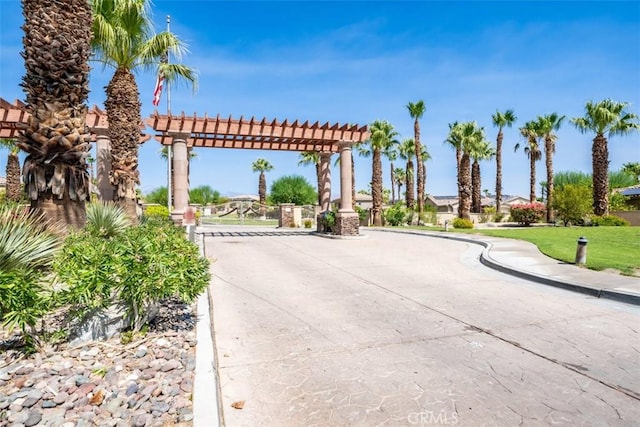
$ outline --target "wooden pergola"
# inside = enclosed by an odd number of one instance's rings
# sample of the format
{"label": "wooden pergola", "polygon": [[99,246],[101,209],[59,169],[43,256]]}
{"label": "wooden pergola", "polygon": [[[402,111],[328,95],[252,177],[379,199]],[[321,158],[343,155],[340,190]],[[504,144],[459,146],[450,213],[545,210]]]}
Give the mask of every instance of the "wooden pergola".
{"label": "wooden pergola", "polygon": [[[110,182],[109,177],[109,172],[111,168],[111,162],[110,143],[108,135],[108,122],[106,112],[95,105],[87,111],[86,120],[86,124],[91,135],[91,141],[96,143],[97,187],[102,200],[113,200],[113,187]],[[0,138],[16,138],[20,130],[27,126],[30,115],[26,108],[26,104],[19,100],[15,100],[13,104],[0,97]],[[149,140],[151,136],[142,132],[138,143],[141,144]],[[146,127],[141,123],[141,131]]]}
{"label": "wooden pergola", "polygon": [[155,139],[162,144],[173,148],[172,171],[171,175],[174,191],[174,212],[180,216],[188,206],[188,147],[273,150],[302,152],[310,151],[319,153],[322,188],[319,189],[321,198],[321,212],[329,211],[331,195],[330,158],[332,153],[340,153],[341,208],[336,216],[336,233],[344,235],[358,235],[359,218],[352,208],[352,165],[351,147],[370,138],[367,127],[354,124],[324,123],[325,124],[284,120],[284,121],[250,118],[251,119],[215,116],[186,116],[183,112],[179,115],[161,115],[156,111],[144,122],[155,131]]}
{"label": "wooden pergola", "polygon": [[283,121],[251,118],[247,120],[242,117],[235,119],[231,116],[222,119],[219,114],[215,117],[193,115],[188,117],[183,113],[178,116],[160,115],[157,111],[144,122],[156,131],[155,139],[164,145],[171,145],[175,134],[185,134],[188,147],[230,148],[247,149],[328,152],[333,153],[338,151],[338,142],[343,141],[350,141],[354,143],[365,141],[369,136],[367,126],[333,123],[306,122],[301,123],[297,120],[290,122],[286,119]]}
{"label": "wooden pergola", "polygon": [[[18,133],[27,123],[30,115],[27,111],[26,106],[22,101],[16,100],[11,103],[0,97],[0,138],[13,138],[17,137]],[[92,141],[95,142],[99,136],[107,133],[108,129],[108,122],[106,112],[95,105],[87,111],[86,122],[92,137]],[[150,139],[152,136],[142,133],[139,143],[142,143]],[[141,123],[141,131],[145,125]]]}
{"label": "wooden pergola", "polygon": [[[249,149],[291,151],[311,151],[320,153],[320,166],[322,182],[321,195],[321,212],[330,210],[331,181],[330,174],[330,156],[335,153],[340,153],[341,208],[336,217],[337,234],[358,234],[358,215],[352,210],[351,189],[351,147],[355,144],[366,141],[369,137],[367,126],[333,123],[315,123],[284,120],[251,119],[227,117],[188,116],[183,113],[179,115],[161,115],[156,111],[140,125],[143,130],[146,124],[154,130],[156,140],[162,144],[173,148],[172,179],[175,192],[173,213],[180,217],[188,206],[188,147]],[[98,188],[103,199],[111,201],[113,189],[108,178],[111,160],[107,117],[106,113],[95,105],[87,111],[86,122],[92,137],[97,146]],[[24,103],[18,100],[12,103],[0,98],[0,138],[15,138],[26,125],[30,116]],[[149,140],[151,135],[142,133],[140,143]]]}

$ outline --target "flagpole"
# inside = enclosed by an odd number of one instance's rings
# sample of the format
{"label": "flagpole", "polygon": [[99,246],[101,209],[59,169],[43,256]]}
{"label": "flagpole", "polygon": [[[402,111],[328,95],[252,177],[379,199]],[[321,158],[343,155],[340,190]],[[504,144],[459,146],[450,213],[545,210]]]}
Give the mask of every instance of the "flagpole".
{"label": "flagpole", "polygon": [[[172,185],[173,181],[172,164],[172,143],[167,146],[167,189],[168,201],[167,201],[169,213],[171,214],[172,208]],[[165,79],[167,98],[167,115],[169,116],[171,113],[171,106],[170,85],[169,80]],[[170,15],[167,15],[166,21],[167,25],[167,32],[170,33]],[[169,63],[169,52],[167,49],[166,56],[167,63]]]}

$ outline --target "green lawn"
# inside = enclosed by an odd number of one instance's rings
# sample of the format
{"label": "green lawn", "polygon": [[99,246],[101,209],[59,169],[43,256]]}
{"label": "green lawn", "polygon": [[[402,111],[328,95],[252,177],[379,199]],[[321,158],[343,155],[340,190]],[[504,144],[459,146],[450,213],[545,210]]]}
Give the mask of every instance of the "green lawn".
{"label": "green lawn", "polygon": [[457,232],[469,232],[492,236],[518,239],[528,241],[536,245],[542,253],[555,259],[571,263],[575,261],[577,242],[578,237],[584,237],[588,240],[587,251],[587,267],[594,270],[615,269],[627,275],[639,274],[640,270],[640,227],[524,227],[511,229],[489,229],[453,230]]}

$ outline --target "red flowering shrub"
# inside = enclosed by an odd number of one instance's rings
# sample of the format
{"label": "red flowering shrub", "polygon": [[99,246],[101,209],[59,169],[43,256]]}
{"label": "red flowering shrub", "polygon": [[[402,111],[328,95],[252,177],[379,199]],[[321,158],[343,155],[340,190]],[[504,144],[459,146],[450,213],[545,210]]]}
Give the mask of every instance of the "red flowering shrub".
{"label": "red flowering shrub", "polygon": [[539,222],[543,218],[545,217],[546,211],[544,203],[528,203],[526,204],[515,205],[511,207],[510,212],[513,221],[517,222],[523,225],[528,226],[533,223]]}

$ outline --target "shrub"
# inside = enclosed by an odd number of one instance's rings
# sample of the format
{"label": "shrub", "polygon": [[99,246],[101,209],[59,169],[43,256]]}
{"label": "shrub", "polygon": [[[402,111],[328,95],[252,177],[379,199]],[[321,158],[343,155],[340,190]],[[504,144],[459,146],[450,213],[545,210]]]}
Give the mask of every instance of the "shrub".
{"label": "shrub", "polygon": [[336,213],[333,211],[327,211],[322,214],[321,219],[321,230],[326,233],[334,232],[333,231],[333,230],[335,226],[335,220],[336,222],[335,215]]}
{"label": "shrub", "polygon": [[535,202],[537,203],[530,203],[512,206],[510,210],[511,216],[514,221],[526,226],[528,226],[533,223],[539,222],[544,217],[546,212],[544,204]]}
{"label": "shrub", "polygon": [[158,205],[150,205],[145,208],[143,215],[146,217],[154,217],[169,218],[169,211],[167,207],[168,206]]}
{"label": "shrub", "polygon": [[455,219],[454,217],[453,224],[454,228],[461,229],[473,229],[474,227],[473,222],[469,220],[461,218],[456,217]]}
{"label": "shrub", "polygon": [[580,224],[591,210],[592,191],[590,187],[585,185],[579,185],[568,184],[554,192],[553,208],[556,210],[557,216],[563,222],[566,227],[569,223],[576,224]]}
{"label": "shrub", "polygon": [[480,216],[480,223],[484,223],[488,222],[490,218],[494,218],[496,213],[496,208],[491,206],[490,206],[483,208],[483,212]]}
{"label": "shrub", "polygon": [[607,215],[603,216],[596,216],[591,219],[591,226],[629,226],[630,224],[628,221],[620,217],[613,215]]}
{"label": "shrub", "polygon": [[309,219],[305,219],[303,223],[305,229],[309,229],[311,228],[313,224],[313,220]]}
{"label": "shrub", "polygon": [[355,206],[355,212],[358,213],[360,223],[366,223],[368,216],[369,215],[368,210],[364,209],[363,208],[359,206]]}
{"label": "shrub", "polygon": [[397,226],[403,224],[407,215],[407,211],[401,203],[396,203],[396,204],[387,209],[384,213],[384,218],[387,223],[392,226]]}
{"label": "shrub", "polygon": [[183,229],[165,221],[150,219],[141,225],[129,228],[125,232],[110,239],[98,238],[85,231],[71,236],[65,241],[64,248],[56,257],[54,264],[55,271],[67,286],[62,293],[61,301],[74,305],[78,317],[93,308],[121,303],[125,305],[134,330],[138,331],[147,319],[149,309],[158,301],[169,296],[177,296],[186,302],[191,302],[205,289],[209,282],[208,261],[200,256],[197,246],[185,239]]}
{"label": "shrub", "polygon": [[505,216],[505,214],[501,212],[498,212],[493,215],[493,222],[502,222]]}
{"label": "shrub", "polygon": [[296,175],[282,177],[272,183],[269,199],[271,203],[275,204],[288,203],[292,203],[296,205],[306,205],[315,203],[317,199],[317,194],[315,189],[303,176]]}
{"label": "shrub", "polygon": [[85,227],[88,233],[97,237],[110,238],[124,232],[131,224],[126,214],[121,207],[113,203],[93,203],[87,206],[87,219]]}
{"label": "shrub", "polygon": [[55,254],[60,248],[60,227],[47,224],[42,215],[30,213],[26,208],[15,205],[11,206],[0,206],[0,321],[9,331],[19,328],[28,344],[33,344],[35,337],[35,326],[37,321],[48,309],[49,300],[45,291],[45,285],[49,279],[49,268]]}

